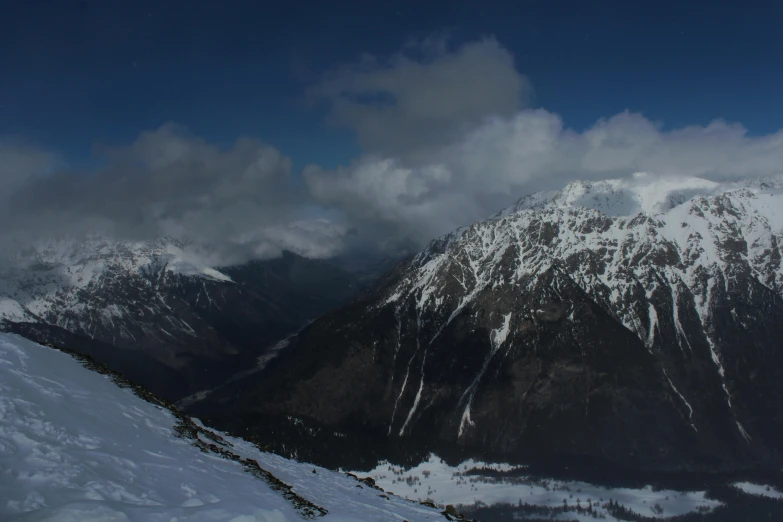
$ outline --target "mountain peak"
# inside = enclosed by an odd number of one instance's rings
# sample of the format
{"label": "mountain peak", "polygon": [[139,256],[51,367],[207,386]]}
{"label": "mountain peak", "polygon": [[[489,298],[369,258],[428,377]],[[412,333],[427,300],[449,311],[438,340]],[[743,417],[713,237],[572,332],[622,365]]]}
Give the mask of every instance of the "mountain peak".
{"label": "mountain peak", "polygon": [[571,181],[562,190],[539,192],[523,197],[510,209],[500,214],[506,215],[520,210],[550,207],[582,207],[596,209],[609,216],[632,216],[640,213],[653,215],[664,212],[700,194],[712,194],[730,186],[701,178],[695,177],[678,178],[657,176],[640,172],[629,179],[615,179],[595,181]]}

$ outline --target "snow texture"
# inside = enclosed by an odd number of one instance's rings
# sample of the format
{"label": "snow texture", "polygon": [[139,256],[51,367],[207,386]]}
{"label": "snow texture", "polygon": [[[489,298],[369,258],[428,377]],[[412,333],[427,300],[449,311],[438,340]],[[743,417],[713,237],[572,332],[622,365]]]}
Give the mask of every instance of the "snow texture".
{"label": "snow texture", "polygon": [[783,499],[783,493],[782,493],[773,487],[747,482],[735,482],[733,486],[750,495],[761,496],[776,499]]}
{"label": "snow texture", "polygon": [[[650,509],[657,504],[663,509],[662,517],[670,517],[705,509],[715,509],[721,502],[706,498],[703,491],[688,491],[656,490],[651,487],[637,489],[625,488],[608,488],[581,482],[528,477],[500,478],[480,473],[484,470],[504,471],[525,469],[505,464],[493,464],[468,460],[455,467],[451,467],[435,455],[430,455],[429,459],[409,470],[383,461],[368,474],[383,489],[408,498],[418,500],[429,499],[440,505],[468,505],[478,501],[491,505],[501,503],[517,504],[520,500],[532,505],[561,507],[565,498],[570,505],[575,506],[578,498],[584,508],[587,500],[605,502],[611,499],[632,510],[650,517],[661,516]],[[595,510],[611,521],[616,519],[599,505]],[[568,513],[567,519],[577,518],[575,513]],[[471,470],[479,470],[476,474],[466,474]]]}
{"label": "snow texture", "polygon": [[[293,505],[264,481],[247,472],[240,463],[198,449],[188,439],[175,436],[176,417],[167,410],[139,399],[131,390],[117,387],[109,377],[90,371],[68,355],[9,334],[0,334],[0,515],[0,520],[11,522],[86,522],[90,521],[137,522],[281,522],[303,519]],[[236,456],[255,459],[261,467],[292,487],[294,492],[328,511],[321,521],[424,521],[444,518],[435,510],[362,485],[352,477],[259,451],[252,444],[223,435]]]}

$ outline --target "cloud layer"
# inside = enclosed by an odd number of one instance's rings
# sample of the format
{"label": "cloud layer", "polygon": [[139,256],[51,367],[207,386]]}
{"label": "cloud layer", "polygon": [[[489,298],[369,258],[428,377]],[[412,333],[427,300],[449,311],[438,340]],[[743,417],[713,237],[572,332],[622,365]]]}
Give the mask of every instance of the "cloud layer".
{"label": "cloud layer", "polygon": [[228,263],[256,257],[275,257],[285,248],[312,257],[327,257],[337,254],[341,248],[342,226],[311,219],[313,211],[307,192],[291,180],[291,160],[274,147],[253,139],[242,138],[224,150],[188,133],[186,129],[169,123],[155,131],[142,132],[133,144],[104,151],[106,166],[91,174],[60,172],[44,177],[29,175],[0,213],[15,238],[65,234],[96,233],[131,239],[148,239],[165,235],[209,245],[224,254],[222,261]]}
{"label": "cloud layer", "polygon": [[357,63],[336,67],[308,90],[309,99],[328,104],[328,122],[352,129],[366,153],[334,171],[311,165],[301,175],[291,172],[291,160],[268,143],[243,137],[227,148],[217,147],[173,124],[141,133],[133,143],[102,151],[105,166],[90,174],[62,171],[54,154],[0,139],[0,217],[4,224],[0,239],[34,238],[48,235],[99,232],[125,238],[149,238],[166,234],[210,245],[225,263],[278,255],[285,248],[313,257],[330,257],[348,248],[378,249],[393,253],[418,248],[434,237],[486,217],[532,191],[557,188],[574,179],[624,178],[642,170],[664,176],[697,176],[721,179],[783,174],[783,131],[764,136],[751,136],[742,125],[717,120],[707,125],[665,130],[638,113],[625,112],[600,120],[582,133],[567,128],[559,116],[546,110],[523,108],[532,91],[528,80],[515,69],[513,56],[494,39],[486,39],[454,47],[439,39],[412,44],[386,61],[366,56]]}
{"label": "cloud layer", "polygon": [[491,119],[453,142],[427,151],[426,160],[365,156],[348,167],[329,172],[312,166],[304,172],[312,195],[319,203],[344,210],[353,222],[374,223],[388,230],[391,226],[402,239],[413,239],[418,246],[435,236],[487,217],[529,192],[559,188],[573,179],[626,178],[641,170],[663,176],[699,176],[714,179],[723,179],[774,175],[783,173],[783,130],[769,136],[751,137],[742,126],[717,120],[706,126],[696,126],[666,131],[639,114],[624,112],[602,121],[581,133],[566,128],[558,115],[542,110],[523,110],[511,117]]}
{"label": "cloud layer", "polygon": [[34,180],[43,178],[56,169],[59,163],[58,158],[54,154],[36,147],[6,139],[0,138],[0,205],[7,205],[7,198]]}

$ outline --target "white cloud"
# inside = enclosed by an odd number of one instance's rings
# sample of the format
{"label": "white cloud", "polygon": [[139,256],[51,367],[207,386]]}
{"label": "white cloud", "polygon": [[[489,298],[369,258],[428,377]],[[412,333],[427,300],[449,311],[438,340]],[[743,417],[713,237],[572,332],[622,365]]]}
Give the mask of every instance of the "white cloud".
{"label": "white cloud", "polygon": [[321,218],[317,219],[295,221],[288,224],[269,226],[244,235],[237,238],[243,244],[255,245],[253,249],[254,257],[261,258],[268,258],[280,256],[283,250],[287,250],[309,258],[329,258],[340,254],[344,246],[344,239],[348,231],[343,225]]}
{"label": "white cloud", "polygon": [[[342,228],[299,224],[307,222],[315,210],[305,189],[291,181],[291,160],[274,147],[250,138],[240,138],[229,148],[220,148],[190,134],[180,126],[169,124],[152,131],[142,132],[133,144],[106,150],[107,165],[91,175],[58,172],[44,177],[30,175],[5,193],[14,195],[0,211],[5,226],[0,239],[15,241],[50,236],[96,233],[126,238],[145,239],[166,235],[210,246],[211,256],[215,262],[231,263],[259,257],[272,257],[287,249],[312,257],[332,256],[342,248]],[[15,163],[37,165],[33,157]]]}
{"label": "white cloud", "polygon": [[597,123],[582,133],[565,128],[559,116],[544,110],[523,110],[510,117],[495,117],[449,144],[434,148],[411,162],[366,156],[349,167],[327,172],[313,167],[305,173],[312,194],[319,202],[342,209],[353,223],[363,223],[365,228],[382,227],[395,229],[401,237],[413,238],[419,246],[435,236],[484,218],[526,194],[538,190],[559,188],[572,179],[597,179],[630,177],[634,172],[644,171],[663,176],[695,176],[718,179],[775,175],[783,173],[783,130],[766,136],[750,137],[742,126],[717,120],[708,125],[665,130],[639,114],[624,112]]}

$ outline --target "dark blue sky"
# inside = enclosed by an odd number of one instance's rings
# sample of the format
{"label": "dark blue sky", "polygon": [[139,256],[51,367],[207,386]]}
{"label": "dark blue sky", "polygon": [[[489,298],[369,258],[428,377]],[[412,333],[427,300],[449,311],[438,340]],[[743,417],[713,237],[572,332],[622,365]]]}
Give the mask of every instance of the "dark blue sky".
{"label": "dark blue sky", "polygon": [[208,140],[227,144],[243,133],[260,137],[295,158],[298,167],[312,161],[330,166],[346,161],[359,152],[352,135],[323,125],[323,111],[303,104],[304,87],[337,64],[356,60],[362,52],[384,57],[399,50],[407,39],[447,30],[455,44],[491,34],[515,56],[518,70],[527,75],[536,90],[534,104],[560,114],[569,127],[580,129],[623,110],[637,111],[670,127],[706,123],[718,117],[743,123],[753,134],[765,134],[783,128],[783,8],[779,2],[523,2],[451,1],[295,2],[120,0],[0,0],[0,134],[21,138],[55,150],[76,163],[88,161],[93,143],[120,144],[132,141],[139,132],[174,120]]}

